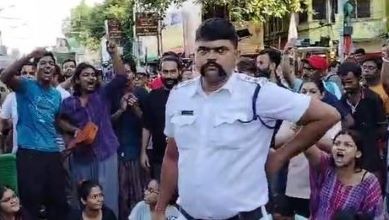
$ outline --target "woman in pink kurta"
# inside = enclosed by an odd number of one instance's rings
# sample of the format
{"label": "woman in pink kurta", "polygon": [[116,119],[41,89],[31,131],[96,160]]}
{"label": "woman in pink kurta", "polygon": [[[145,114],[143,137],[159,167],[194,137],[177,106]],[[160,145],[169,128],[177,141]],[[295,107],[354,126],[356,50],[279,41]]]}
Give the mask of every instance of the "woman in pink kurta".
{"label": "woman in pink kurta", "polygon": [[328,154],[315,147],[308,149],[305,154],[310,164],[310,172],[311,194],[310,203],[311,219],[320,220],[331,220],[339,212],[348,211],[371,217],[373,219],[384,219],[384,214],[383,203],[380,185],[377,178],[371,173],[361,168],[359,165],[362,155],[359,137],[354,132],[342,131],[335,136],[331,154]]}

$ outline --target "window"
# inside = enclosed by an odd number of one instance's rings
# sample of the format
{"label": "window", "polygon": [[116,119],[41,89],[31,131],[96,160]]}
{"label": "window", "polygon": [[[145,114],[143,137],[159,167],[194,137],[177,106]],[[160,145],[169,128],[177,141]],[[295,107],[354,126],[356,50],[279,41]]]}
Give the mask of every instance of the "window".
{"label": "window", "polygon": [[321,20],[326,19],[327,0],[313,0],[312,2],[313,12],[314,10],[313,19],[316,20]]}
{"label": "window", "polygon": [[370,0],[349,0],[349,1],[354,7],[354,12],[352,18],[368,18],[371,16],[370,9]]}

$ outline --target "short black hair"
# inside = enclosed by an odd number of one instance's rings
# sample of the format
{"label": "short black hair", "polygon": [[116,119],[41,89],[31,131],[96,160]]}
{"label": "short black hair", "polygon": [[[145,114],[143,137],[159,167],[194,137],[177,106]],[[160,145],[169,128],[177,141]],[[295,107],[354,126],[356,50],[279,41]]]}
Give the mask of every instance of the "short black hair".
{"label": "short black hair", "polygon": [[365,55],[366,53],[365,49],[361,48],[359,48],[355,50],[354,54],[361,54]]}
{"label": "short black hair", "polygon": [[244,73],[245,72],[256,74],[257,70],[257,67],[255,61],[253,59],[246,57],[241,57],[238,62],[237,64],[237,68],[240,73]]}
{"label": "short black hair", "polygon": [[351,72],[358,78],[360,78],[362,73],[362,71],[360,65],[355,63],[349,62],[345,62],[340,65],[338,69],[338,75],[343,76],[347,75],[350,71]]}
{"label": "short black hair", "polygon": [[44,53],[43,56],[42,56],[38,58],[34,58],[34,59],[33,63],[38,64],[41,58],[49,56],[50,57],[53,59],[54,63],[56,63],[56,60],[54,54],[52,52],[48,52],[48,51]]}
{"label": "short black hair", "polygon": [[137,72],[136,63],[134,60],[135,59],[129,58],[131,59],[127,58],[122,58],[123,62],[123,64],[128,64],[130,67],[131,71],[135,74]]}
{"label": "short black hair", "polygon": [[378,70],[381,70],[382,66],[382,59],[375,57],[372,57],[364,59],[364,62],[363,60],[362,64],[366,62],[370,62],[368,61],[375,63],[377,67]]}
{"label": "short black hair", "polygon": [[211,18],[204,21],[197,30],[196,32],[195,41],[208,41],[225,40],[229,40],[233,44],[236,49],[238,45],[238,37],[235,28],[232,23],[225,19],[221,18]]}
{"label": "short black hair", "polygon": [[258,54],[261,55],[267,54],[269,57],[270,61],[276,64],[276,68],[277,67],[280,65],[281,61],[281,52],[277,50],[270,48],[268,48],[263,50]]}
{"label": "short black hair", "polygon": [[77,65],[76,61],[73,59],[67,59],[63,61],[62,66],[62,68],[64,64],[68,62],[73,62],[75,66]]}
{"label": "short black hair", "polygon": [[82,181],[77,190],[79,198],[85,200],[86,200],[90,193],[92,188],[97,187],[99,187],[102,191],[102,186],[98,183],[94,181],[90,180],[85,180],[87,181]]}
{"label": "short black hair", "polygon": [[177,65],[178,70],[181,70],[183,65],[182,66],[182,62],[180,58],[176,53],[172,52],[168,52],[164,53],[160,60],[159,67],[160,71],[162,68],[162,63],[165,62],[172,61],[170,62],[175,62]]}

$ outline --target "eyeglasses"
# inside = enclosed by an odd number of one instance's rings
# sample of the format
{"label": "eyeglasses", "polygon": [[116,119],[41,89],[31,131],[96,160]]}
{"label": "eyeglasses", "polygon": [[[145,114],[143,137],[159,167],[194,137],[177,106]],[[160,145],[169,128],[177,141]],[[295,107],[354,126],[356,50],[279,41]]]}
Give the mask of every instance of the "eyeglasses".
{"label": "eyeglasses", "polygon": [[2,200],[0,200],[1,203],[6,203],[10,202],[10,201],[18,198],[16,194],[14,194],[10,197],[6,198]]}
{"label": "eyeglasses", "polygon": [[374,66],[362,65],[362,69],[373,70],[377,69],[378,68]]}
{"label": "eyeglasses", "polygon": [[315,70],[311,67],[308,67],[304,66],[303,69],[308,71],[312,71]]}

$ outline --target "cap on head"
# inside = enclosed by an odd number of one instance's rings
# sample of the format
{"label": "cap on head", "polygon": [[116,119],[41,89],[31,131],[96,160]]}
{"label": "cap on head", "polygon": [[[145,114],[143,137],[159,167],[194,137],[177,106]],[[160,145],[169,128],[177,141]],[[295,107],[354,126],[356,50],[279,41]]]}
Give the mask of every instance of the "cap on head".
{"label": "cap on head", "polygon": [[323,57],[317,55],[313,55],[303,61],[307,62],[314,70],[324,71],[327,70],[328,66],[327,60]]}
{"label": "cap on head", "polygon": [[235,28],[232,23],[225,19],[221,18],[211,18],[204,21],[197,30],[196,33],[195,41],[208,41],[225,40],[229,40],[233,44],[235,48],[237,48],[238,42],[238,37]]}

